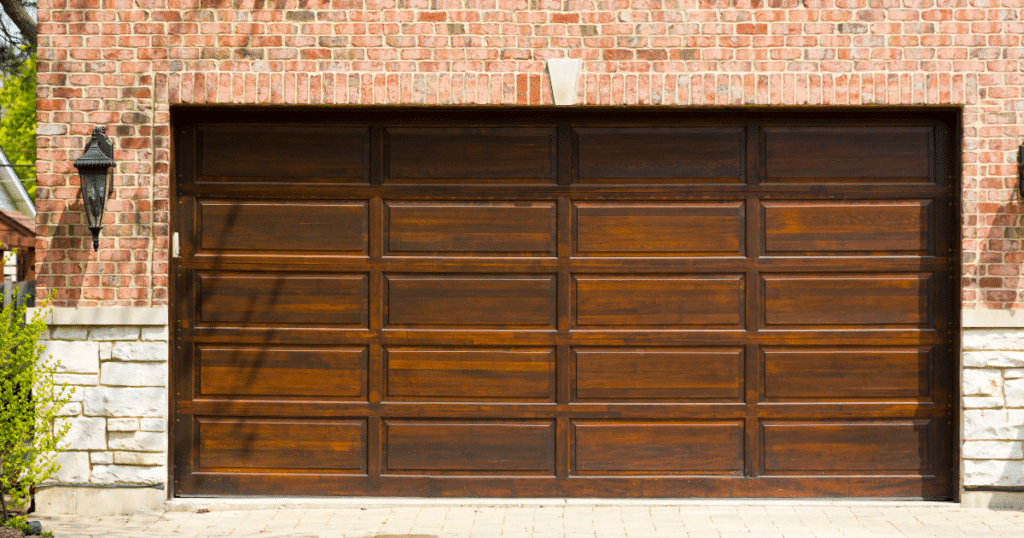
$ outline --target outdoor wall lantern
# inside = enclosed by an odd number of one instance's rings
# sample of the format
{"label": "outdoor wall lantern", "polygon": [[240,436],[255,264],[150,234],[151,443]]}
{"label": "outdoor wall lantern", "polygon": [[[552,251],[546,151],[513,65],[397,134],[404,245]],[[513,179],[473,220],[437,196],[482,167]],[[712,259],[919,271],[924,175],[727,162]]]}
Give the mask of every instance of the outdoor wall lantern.
{"label": "outdoor wall lantern", "polygon": [[79,170],[81,189],[89,228],[92,234],[94,251],[98,251],[99,235],[102,225],[102,217],[107,196],[108,176],[108,170],[116,164],[112,159],[113,155],[111,143],[105,132],[106,126],[94,127],[91,138],[87,143],[83,155],[72,164]]}

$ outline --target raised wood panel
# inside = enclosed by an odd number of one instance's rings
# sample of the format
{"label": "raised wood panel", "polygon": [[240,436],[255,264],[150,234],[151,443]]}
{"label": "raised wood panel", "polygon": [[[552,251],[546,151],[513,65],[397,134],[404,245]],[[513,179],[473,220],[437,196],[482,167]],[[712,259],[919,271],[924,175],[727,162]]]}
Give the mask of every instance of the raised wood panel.
{"label": "raised wood panel", "polygon": [[385,350],[386,393],[388,397],[406,399],[492,400],[497,399],[509,401],[528,399],[542,399],[550,401],[554,399],[555,349],[462,349],[456,348],[440,349],[389,348]]}
{"label": "raised wood panel", "polygon": [[742,182],[744,175],[743,169],[744,133],[741,127],[616,127],[579,127],[572,130],[578,149],[577,177],[580,183],[652,183],[721,182]]}
{"label": "raised wood panel", "polygon": [[765,181],[823,182],[846,179],[875,180],[898,179],[914,182],[931,181],[932,148],[934,144],[932,127],[886,127],[772,127],[763,129]]}
{"label": "raised wood panel", "polygon": [[615,349],[584,348],[573,350],[575,374],[575,395],[578,400],[598,399],[657,400],[728,399],[735,401],[742,397],[743,379],[743,350],[739,348],[675,349]]}
{"label": "raised wood panel", "polygon": [[554,202],[386,202],[387,218],[387,246],[390,254],[417,254],[434,253],[457,254],[536,254],[554,256],[556,251],[556,207]]}
{"label": "raised wood panel", "polygon": [[238,396],[258,396],[267,398],[296,397],[365,399],[367,379],[367,347],[340,347],[292,348],[272,346],[219,346],[197,345],[196,350],[199,378],[199,395],[227,397]]}
{"label": "raised wood panel", "polygon": [[741,422],[719,423],[631,422],[574,421],[575,447],[575,471],[588,474],[687,473],[740,474],[744,468],[743,445],[743,426]]}
{"label": "raised wood panel", "polygon": [[386,471],[408,472],[413,471],[472,471],[478,473],[519,471],[550,474],[554,473],[554,423],[544,421],[520,422],[482,421],[470,422],[386,420]]}
{"label": "raised wood panel", "polygon": [[742,256],[744,247],[744,202],[685,203],[681,202],[652,203],[578,202],[573,205],[576,236],[576,252],[580,255],[597,255],[630,254],[658,255],[709,254]]}
{"label": "raised wood panel", "polygon": [[933,437],[933,422],[929,420],[895,420],[880,422],[840,422],[801,422],[767,421],[763,424],[764,468],[765,473],[878,474],[927,474],[933,467],[935,444]]}
{"label": "raised wood panel", "polygon": [[836,325],[869,326],[898,325],[920,327],[929,327],[932,323],[931,313],[934,293],[931,274],[871,274],[789,275],[772,274],[762,275],[764,288],[764,318],[767,325],[823,326]]}
{"label": "raised wood panel", "polygon": [[620,276],[574,275],[575,296],[575,320],[578,327],[642,326],[646,327],[713,326],[739,327],[743,324],[744,301],[744,281],[742,275],[698,276],[650,276],[628,275]]}
{"label": "raised wood panel", "polygon": [[228,470],[243,469],[247,472],[299,471],[304,470],[366,472],[366,420],[294,420],[259,418],[236,419],[197,417],[198,435],[197,449],[199,468],[206,470]]}
{"label": "raised wood panel", "polygon": [[205,251],[294,251],[330,253],[367,254],[368,203],[364,201],[346,202],[226,201],[200,200],[199,204],[200,224],[199,247]]}
{"label": "raised wood panel", "polygon": [[933,348],[865,348],[763,349],[764,379],[764,394],[769,401],[814,400],[823,401],[873,399],[887,401],[930,398],[933,378]]}
{"label": "raised wood panel", "polygon": [[473,127],[387,127],[385,131],[386,159],[385,182],[449,180],[465,183],[513,182],[517,181],[555,183],[555,128]]}
{"label": "raised wood panel", "polygon": [[776,253],[801,252],[829,253],[866,252],[882,254],[901,253],[926,254],[934,251],[934,230],[932,222],[933,200],[914,200],[898,202],[887,201],[857,202],[763,202],[764,251],[769,254]]}
{"label": "raised wood panel", "polygon": [[200,128],[200,173],[204,182],[219,178],[258,178],[263,181],[296,182],[304,179],[329,178],[333,182],[367,182],[369,166],[369,129],[364,127],[272,126],[239,125],[235,126],[212,126]]}
{"label": "raised wood panel", "polygon": [[529,276],[507,275],[458,276],[452,275],[387,275],[387,325],[392,326],[438,326],[457,327],[512,326],[540,328],[553,328],[555,321],[555,295],[556,285],[554,275],[533,275]]}
{"label": "raised wood panel", "polygon": [[199,293],[198,301],[199,319],[205,323],[268,324],[301,324],[366,326],[368,319],[368,299],[367,274],[333,275],[257,274],[220,274],[198,273]]}

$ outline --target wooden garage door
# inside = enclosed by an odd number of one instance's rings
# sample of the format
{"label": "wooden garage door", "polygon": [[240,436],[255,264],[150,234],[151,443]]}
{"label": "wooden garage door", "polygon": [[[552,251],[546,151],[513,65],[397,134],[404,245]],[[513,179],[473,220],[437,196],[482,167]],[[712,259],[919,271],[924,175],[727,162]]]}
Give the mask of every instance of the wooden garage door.
{"label": "wooden garage door", "polygon": [[378,109],[281,111],[199,108],[175,110],[174,230],[181,234],[181,258],[173,260],[174,366],[173,488],[176,495],[287,495],[762,497],[864,496],[950,498],[953,484],[955,233],[953,138],[956,117],[946,113],[755,113],[588,109]]}

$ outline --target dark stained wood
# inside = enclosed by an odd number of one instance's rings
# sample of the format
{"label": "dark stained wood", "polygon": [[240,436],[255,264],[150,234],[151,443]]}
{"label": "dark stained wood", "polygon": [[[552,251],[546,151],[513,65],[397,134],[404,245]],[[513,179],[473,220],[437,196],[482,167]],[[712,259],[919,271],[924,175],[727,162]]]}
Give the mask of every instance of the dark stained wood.
{"label": "dark stained wood", "polygon": [[319,348],[285,348],[272,346],[254,347],[241,346],[229,347],[199,345],[196,349],[199,377],[199,396],[260,396],[269,398],[290,397],[355,398],[365,399],[367,382],[367,349],[363,347]]}
{"label": "dark stained wood", "polygon": [[242,128],[226,126],[205,126],[200,128],[200,167],[201,181],[222,181],[228,178],[243,178],[267,181],[300,181],[305,179],[330,178],[336,182],[366,182],[368,172],[368,131],[365,127],[285,126],[261,125]]}
{"label": "dark stained wood", "polygon": [[744,384],[742,371],[743,349],[655,349],[578,348],[573,350],[574,383],[576,399],[643,400],[667,400],[678,401],[707,398],[738,400],[742,398],[741,390]]}
{"label": "dark stained wood", "polygon": [[846,127],[830,126],[826,127],[773,127],[763,130],[764,146],[765,180],[770,182],[785,181],[825,182],[843,179],[921,181],[931,181],[932,153],[934,144],[933,127]]}
{"label": "dark stained wood", "polygon": [[708,325],[736,327],[742,325],[744,304],[743,289],[743,277],[738,275],[680,276],[612,276],[578,275],[574,278],[576,322],[579,327],[598,326],[697,326]]}
{"label": "dark stained wood", "polygon": [[449,327],[514,325],[550,328],[555,324],[555,277],[548,275],[522,276],[500,275],[473,276],[411,275],[385,275],[387,282],[387,326],[440,326]]}
{"label": "dark stained wood", "polygon": [[316,420],[229,419],[197,417],[199,468],[209,470],[227,468],[255,469],[263,471],[282,470],[365,471],[365,420]]}
{"label": "dark stained wood", "polygon": [[744,131],[741,127],[710,128],[679,127],[579,127],[572,131],[578,148],[578,180],[582,183],[635,183],[739,182],[743,179],[742,152]]}
{"label": "dark stained wood", "polygon": [[511,401],[533,399],[554,400],[554,349],[438,349],[388,348],[386,352],[385,364],[387,388],[386,393],[389,398],[470,400],[475,399]]}
{"label": "dark stained wood", "polygon": [[553,422],[429,422],[390,420],[386,422],[387,471],[474,471],[483,473],[508,471],[539,472],[553,475],[554,435],[555,428]]}
{"label": "dark stained wood", "polygon": [[386,127],[385,182],[415,182],[447,180],[469,183],[519,182],[535,183],[539,182],[554,183],[556,172],[556,130],[551,128],[464,127]]}
{"label": "dark stained wood", "polygon": [[898,202],[764,202],[764,252],[770,254],[788,252],[844,253],[857,251],[880,254],[885,253],[912,253],[921,255],[934,252],[932,235],[934,231],[932,224],[933,202],[928,200]]}
{"label": "dark stained wood", "polygon": [[504,254],[522,253],[554,256],[556,247],[556,214],[554,202],[386,202],[387,214],[387,249],[389,254],[417,255],[427,253]]}
{"label": "dark stained wood", "polygon": [[766,325],[853,325],[858,326],[911,325],[925,327],[930,325],[930,316],[934,302],[930,275],[910,274],[780,275],[763,275],[765,304],[764,314]]}
{"label": "dark stained wood", "polygon": [[278,324],[311,324],[365,326],[367,322],[367,275],[319,275],[199,274],[199,320],[209,323]]}
{"label": "dark stained wood", "polygon": [[934,443],[931,420],[891,420],[884,422],[785,422],[768,421],[763,424],[764,446],[764,472],[806,472],[832,474],[928,474],[933,466]]}
{"label": "dark stained wood", "polygon": [[741,256],[743,252],[743,202],[699,203],[594,203],[580,202],[573,205],[576,237],[575,249],[578,255],[644,254],[649,255],[712,254]]}
{"label": "dark stained wood", "polygon": [[[182,236],[181,258],[171,260],[172,343],[171,486],[174,495],[299,495],[579,497],[913,497],[950,499],[958,482],[954,451],[957,419],[957,161],[958,110],[809,109],[715,110],[656,108],[251,108],[179,107],[171,111],[175,125],[171,228]],[[270,162],[245,138],[251,131],[268,140],[281,133],[289,152]]]}
{"label": "dark stained wood", "polygon": [[368,229],[368,205],[366,201],[346,202],[269,202],[211,201],[199,203],[201,226],[199,244],[202,250],[223,250],[246,251],[260,250],[360,254],[367,255]]}
{"label": "dark stained wood", "polygon": [[694,473],[741,474],[743,467],[743,425],[739,423],[700,423],[575,421],[573,425],[575,434],[575,470],[579,473],[593,473],[610,474],[626,472],[637,473]]}
{"label": "dark stained wood", "polygon": [[930,397],[934,372],[932,348],[858,348],[816,349],[764,349],[764,392],[769,401],[806,400],[868,399],[889,400],[926,399]]}

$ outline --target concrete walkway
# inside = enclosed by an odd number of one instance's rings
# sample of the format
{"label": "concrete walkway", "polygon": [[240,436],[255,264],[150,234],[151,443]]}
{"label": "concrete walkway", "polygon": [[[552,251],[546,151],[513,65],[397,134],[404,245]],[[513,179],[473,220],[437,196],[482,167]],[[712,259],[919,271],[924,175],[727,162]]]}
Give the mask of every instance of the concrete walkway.
{"label": "concrete walkway", "polygon": [[487,505],[422,503],[392,506],[355,506],[324,508],[273,508],[265,502],[248,505],[243,501],[208,511],[200,504],[172,503],[167,511],[155,511],[120,517],[34,516],[58,538],[185,538],[248,537],[273,538],[497,538],[501,537],[546,538],[630,538],[634,537],[713,538],[843,538],[847,537],[888,538],[1024,537],[1024,511],[962,508],[959,504],[937,503],[730,501],[712,502],[587,502],[564,501]]}

